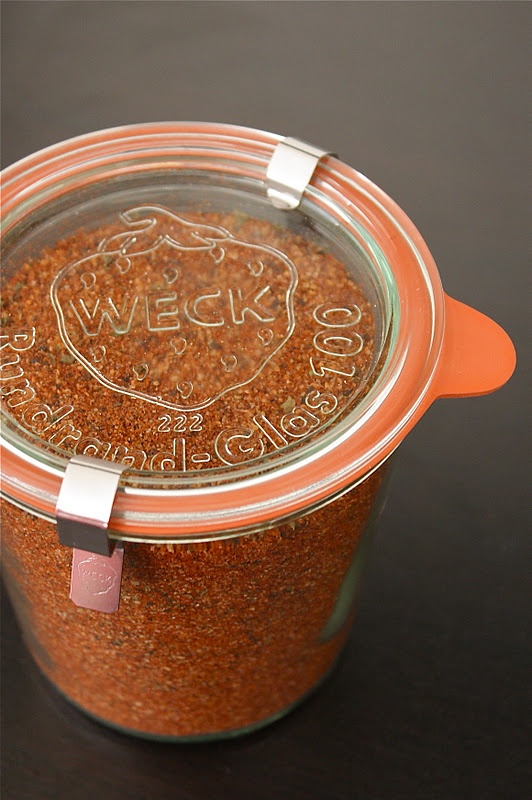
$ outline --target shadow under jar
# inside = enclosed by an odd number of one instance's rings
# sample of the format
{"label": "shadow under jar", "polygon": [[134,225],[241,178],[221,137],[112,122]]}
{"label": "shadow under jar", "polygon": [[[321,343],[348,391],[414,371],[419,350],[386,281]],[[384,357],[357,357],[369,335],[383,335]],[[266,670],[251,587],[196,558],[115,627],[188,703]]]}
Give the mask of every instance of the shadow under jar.
{"label": "shadow under jar", "polygon": [[435,398],[492,392],[510,377],[516,359],[510,340],[494,322],[445,295],[429,251],[409,219],[378,187],[337,159],[301,141],[228,125],[178,123],[131,126],[90,134],[41,151],[4,171],[2,326],[0,344],[0,396],[2,404],[3,573],[27,644],[42,671],[69,700],[98,720],[132,734],[174,740],[211,739],[249,732],[283,715],[321,682],[337,659],[352,623],[363,560],[380,509],[388,458]]}

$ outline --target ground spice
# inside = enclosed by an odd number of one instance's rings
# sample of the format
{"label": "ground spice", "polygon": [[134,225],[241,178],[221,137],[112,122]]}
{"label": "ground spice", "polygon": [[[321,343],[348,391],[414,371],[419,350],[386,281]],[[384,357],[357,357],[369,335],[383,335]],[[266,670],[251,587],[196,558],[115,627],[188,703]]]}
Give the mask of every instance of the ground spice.
{"label": "ground spice", "polygon": [[[191,737],[230,732],[258,724],[280,713],[305,696],[329,671],[344,644],[352,619],[356,586],[346,583],[340,617],[336,612],[340,590],[355,556],[356,548],[382,477],[375,475],[333,506],[298,520],[293,526],[281,526],[257,535],[194,545],[154,545],[126,543],[120,610],[110,615],[76,607],[68,599],[71,551],[58,545],[55,526],[7,504],[4,510],[4,553],[11,592],[28,645],[41,669],[67,697],[94,716],[128,731],[159,736]],[[338,619],[328,639],[323,636],[333,615]]]}
{"label": "ground spice", "polygon": [[[371,305],[341,262],[308,237],[244,215],[203,212],[181,216],[157,206],[131,208],[118,223],[111,221],[72,234],[20,265],[5,284],[2,303],[0,394],[6,413],[48,450],[97,456],[184,481],[197,474],[221,481],[231,468],[255,463],[264,470],[279,456],[312,440],[363,396],[374,375],[374,319]],[[126,544],[120,608],[112,615],[76,607],[68,598],[72,551],[58,544],[55,526],[5,502],[3,510],[3,555],[6,577],[26,639],[40,667],[69,699],[96,717],[128,731],[162,737],[212,736],[247,729],[283,712],[313,688],[328,671],[342,647],[352,616],[360,549],[356,549],[382,481],[382,468],[334,503],[290,522],[250,535],[199,544]]]}

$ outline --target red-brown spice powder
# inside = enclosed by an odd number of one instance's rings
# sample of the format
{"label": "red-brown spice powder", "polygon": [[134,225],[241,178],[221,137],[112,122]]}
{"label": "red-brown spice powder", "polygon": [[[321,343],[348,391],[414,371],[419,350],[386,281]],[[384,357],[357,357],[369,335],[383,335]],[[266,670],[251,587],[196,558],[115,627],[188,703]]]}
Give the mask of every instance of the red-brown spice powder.
{"label": "red-brown spice powder", "polygon": [[[58,544],[56,527],[5,502],[3,508],[3,563],[8,584],[28,645],[41,668],[64,694],[88,712],[113,725],[137,733],[165,737],[194,737],[228,733],[259,724],[297,702],[325,676],[343,645],[352,620],[352,603],[345,606],[346,587],[359,542],[382,481],[382,468],[337,501],[296,520],[257,533],[205,543],[185,544],[126,543],[120,609],[111,615],[77,607],[68,599],[72,551]],[[36,328],[35,346],[20,353],[18,365],[31,380],[32,402],[54,408],[72,407],[64,438],[38,428],[43,416],[27,414],[28,404],[12,405],[16,378],[7,373],[2,394],[9,414],[42,438],[44,446],[121,460],[126,447],[134,465],[139,452],[153,465],[175,435],[175,419],[185,417],[185,440],[195,453],[210,454],[211,461],[186,462],[189,471],[222,465],[212,444],[223,427],[249,425],[256,411],[289,426],[292,409],[305,408],[306,397],[336,397],[338,415],[363,388],[362,384],[373,358],[374,323],[371,307],[342,264],[311,241],[261,221],[222,214],[197,214],[193,218],[198,225],[224,226],[245,243],[269,244],[297,265],[298,283],[294,298],[296,325],[290,337],[262,368],[259,377],[227,392],[192,414],[176,414],[96,380],[64,344],[50,297],[50,287],[61,269],[94,253],[98,244],[120,235],[120,227],[110,225],[76,233],[20,267],[5,285],[2,303],[2,331]],[[348,360],[352,367],[338,372],[322,369],[331,360],[310,349],[319,319],[311,311],[331,302],[362,310],[356,329],[365,346]],[[149,252],[124,281],[154,283],[156,270],[172,268],[175,253],[159,248],[156,258]],[[105,379],[131,389],[142,388],[129,351],[115,353]],[[199,356],[220,346],[209,330],[200,330],[180,364],[190,384]],[[168,401],[172,384],[163,380],[170,367],[155,336],[148,344],[154,364],[158,357],[162,397]],[[180,252],[180,271],[212,269],[212,253]],[[111,260],[102,253],[91,262],[91,271],[102,281]],[[217,393],[207,370],[199,388],[205,398]],[[239,355],[239,369],[246,370],[245,345],[234,339],[230,348]],[[275,450],[274,442],[262,438],[263,456]],[[261,254],[273,282],[276,266]],[[292,442],[295,447],[317,433],[310,429],[308,435]],[[229,243],[229,247],[242,256],[242,246]],[[314,370],[309,369],[309,352],[314,354]],[[67,279],[65,292],[75,294]],[[141,290],[130,283],[130,295]]]}
{"label": "red-brown spice powder", "polygon": [[126,544],[120,608],[112,615],[75,607],[68,598],[71,557],[70,549],[58,546],[55,526],[6,504],[4,511],[4,552],[12,594],[28,645],[44,673],[74,702],[97,717],[128,730],[160,736],[187,737],[229,732],[257,724],[286,709],[312,689],[330,669],[342,647],[352,621],[352,609],[330,640],[321,641],[380,483],[381,476],[376,474],[335,504],[298,520],[293,526],[281,526],[257,535],[194,545],[168,545]]}

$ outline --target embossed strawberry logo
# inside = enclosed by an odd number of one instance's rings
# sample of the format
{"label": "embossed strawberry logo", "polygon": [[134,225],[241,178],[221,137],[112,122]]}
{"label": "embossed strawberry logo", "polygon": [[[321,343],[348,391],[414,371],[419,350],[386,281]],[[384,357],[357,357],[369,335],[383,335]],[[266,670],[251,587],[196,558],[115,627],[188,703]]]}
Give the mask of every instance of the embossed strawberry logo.
{"label": "embossed strawberry logo", "polygon": [[112,389],[171,409],[190,410],[203,408],[225,393],[252,381],[291,335],[294,325],[293,296],[297,281],[297,272],[291,261],[273,247],[241,241],[222,227],[201,224],[179,217],[167,209],[156,205],[132,208],[120,215],[127,229],[102,241],[96,252],[60,270],[50,289],[62,339],[69,350],[99,382]]}

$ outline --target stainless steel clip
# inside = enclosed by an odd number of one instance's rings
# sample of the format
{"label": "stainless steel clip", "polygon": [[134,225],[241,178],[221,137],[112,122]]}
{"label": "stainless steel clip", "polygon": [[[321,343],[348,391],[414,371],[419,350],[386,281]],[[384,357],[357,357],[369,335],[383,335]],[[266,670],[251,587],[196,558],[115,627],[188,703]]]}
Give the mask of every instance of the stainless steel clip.
{"label": "stainless steel clip", "polygon": [[108,526],[121,474],[126,469],[126,465],[110,462],[87,456],[78,456],[71,457],[67,466],[56,505],[56,514],[59,540],[62,544],[78,549],[107,556],[111,555],[114,544],[108,536]]}
{"label": "stainless steel clip", "polygon": [[286,210],[296,209],[299,205],[305,190],[311,179],[317,165],[321,158],[331,153],[316,147],[296,138],[288,137],[278,143],[268,166],[266,175],[267,185],[267,196],[275,207]]}

